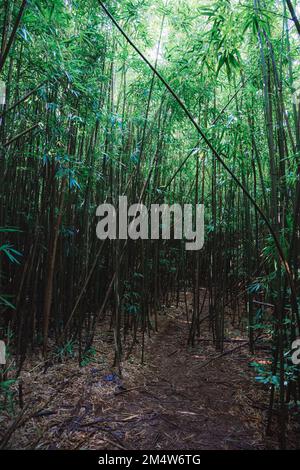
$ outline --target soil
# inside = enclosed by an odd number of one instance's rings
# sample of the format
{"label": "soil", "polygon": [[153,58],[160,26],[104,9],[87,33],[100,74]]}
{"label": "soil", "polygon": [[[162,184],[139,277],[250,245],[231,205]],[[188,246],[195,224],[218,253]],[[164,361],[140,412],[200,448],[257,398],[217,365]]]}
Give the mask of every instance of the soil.
{"label": "soil", "polygon": [[12,417],[8,412],[1,417],[0,428],[4,429],[2,448],[23,449],[160,449],[164,450],[244,449],[261,449],[266,447],[264,435],[266,412],[265,394],[255,382],[249,363],[253,358],[249,352],[246,338],[235,335],[228,336],[225,342],[225,349],[222,355],[216,351],[206,325],[201,331],[201,335],[194,348],[187,348],[187,336],[188,326],[184,301],[180,300],[179,306],[171,305],[161,314],[159,332],[146,339],[145,364],[140,365],[140,344],[136,348],[136,352],[124,363],[122,379],[109,366],[112,362],[110,338],[112,334],[102,331],[96,339],[97,355],[90,364],[80,368],[74,359],[52,366],[45,373],[36,366],[25,369],[22,374],[24,408]]}

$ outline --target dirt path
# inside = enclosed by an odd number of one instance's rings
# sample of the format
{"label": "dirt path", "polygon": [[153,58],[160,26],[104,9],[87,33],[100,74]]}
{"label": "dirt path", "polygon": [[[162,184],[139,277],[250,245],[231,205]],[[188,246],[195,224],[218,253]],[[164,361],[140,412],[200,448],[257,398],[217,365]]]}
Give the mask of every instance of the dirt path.
{"label": "dirt path", "polygon": [[[253,382],[247,377],[249,357],[244,347],[236,349],[236,343],[228,344],[228,350],[235,348],[236,352],[213,361],[204,366],[209,361],[207,348],[198,351],[188,352],[186,346],[186,330],[182,327],[183,317],[177,315],[168,322],[167,326],[156,338],[150,349],[151,365],[150,370],[144,377],[144,384],[139,388],[120,394],[115,412],[119,415],[132,416],[130,423],[121,423],[118,429],[125,442],[128,449],[251,449],[260,448],[261,417],[249,403],[249,389],[254,388]],[[216,356],[215,349],[211,349],[212,358]]]}
{"label": "dirt path", "polygon": [[146,365],[140,366],[140,357],[136,357],[124,364],[124,377],[120,379],[108,369],[113,358],[105,359],[105,351],[112,351],[107,334],[104,339],[98,339],[96,362],[80,369],[75,360],[53,365],[45,374],[41,371],[35,375],[24,370],[23,377],[26,408],[24,419],[9,440],[8,448],[63,449],[160,449],[165,450],[180,449],[253,449],[262,448],[263,421],[264,417],[261,405],[257,400],[258,387],[254,384],[248,364],[251,358],[244,338],[238,338],[226,341],[226,355],[218,357],[210,337],[203,331],[197,347],[189,351],[186,345],[187,329],[184,301],[178,307],[170,306],[162,317],[160,332],[146,342]]}

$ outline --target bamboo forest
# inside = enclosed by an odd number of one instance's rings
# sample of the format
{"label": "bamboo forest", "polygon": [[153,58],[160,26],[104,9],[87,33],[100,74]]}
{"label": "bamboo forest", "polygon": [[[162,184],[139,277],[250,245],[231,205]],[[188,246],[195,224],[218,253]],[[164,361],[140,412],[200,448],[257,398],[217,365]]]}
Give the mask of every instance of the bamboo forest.
{"label": "bamboo forest", "polygon": [[[97,450],[100,464],[126,464],[128,451],[152,451],[152,463],[197,463],[197,451],[300,450],[300,0],[0,0],[0,449],[5,450]],[[191,450],[193,458],[181,453]]]}

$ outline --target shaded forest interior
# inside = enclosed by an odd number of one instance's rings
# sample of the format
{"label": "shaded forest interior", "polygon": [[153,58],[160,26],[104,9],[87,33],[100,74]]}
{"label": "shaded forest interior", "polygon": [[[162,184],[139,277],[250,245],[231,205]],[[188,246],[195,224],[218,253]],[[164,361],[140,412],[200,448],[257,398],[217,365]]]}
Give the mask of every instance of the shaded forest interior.
{"label": "shaded forest interior", "polygon": [[[300,346],[300,255],[300,4],[290,0],[121,0],[0,0],[0,338],[6,345],[6,363],[0,364],[0,416],[2,448],[137,448],[214,449],[299,448],[300,410],[300,354],[295,358],[295,345]],[[150,209],[152,204],[204,204],[205,234],[202,250],[187,251],[185,239],[175,238],[176,222],[172,218],[171,239],[97,239],[97,207],[105,202],[118,207],[119,196],[126,196],[129,205],[139,203]]]}

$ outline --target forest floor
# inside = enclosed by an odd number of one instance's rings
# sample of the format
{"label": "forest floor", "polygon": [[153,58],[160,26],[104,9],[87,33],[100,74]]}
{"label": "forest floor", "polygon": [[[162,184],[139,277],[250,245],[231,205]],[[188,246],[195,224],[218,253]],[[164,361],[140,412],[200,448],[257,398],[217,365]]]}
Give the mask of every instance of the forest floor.
{"label": "forest floor", "polygon": [[229,337],[225,343],[225,354],[221,355],[214,348],[211,337],[203,330],[195,348],[187,348],[187,327],[185,303],[182,298],[178,305],[169,305],[159,317],[159,332],[146,339],[145,365],[140,365],[140,345],[124,364],[122,379],[110,368],[113,357],[108,355],[112,348],[112,333],[102,330],[96,338],[96,355],[91,363],[80,369],[74,359],[53,365],[45,371],[38,369],[34,362],[24,368],[22,375],[24,408],[13,417],[8,413],[2,415],[0,422],[2,433],[2,448],[21,449],[160,449],[164,450],[181,449],[259,449],[276,446],[275,441],[267,444],[264,437],[267,403],[263,401],[265,393],[254,381],[252,368],[248,364],[255,358],[249,353],[247,339],[237,335]]}

